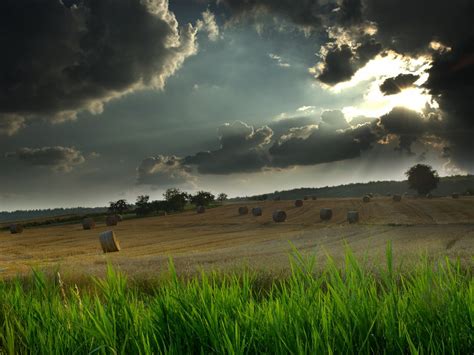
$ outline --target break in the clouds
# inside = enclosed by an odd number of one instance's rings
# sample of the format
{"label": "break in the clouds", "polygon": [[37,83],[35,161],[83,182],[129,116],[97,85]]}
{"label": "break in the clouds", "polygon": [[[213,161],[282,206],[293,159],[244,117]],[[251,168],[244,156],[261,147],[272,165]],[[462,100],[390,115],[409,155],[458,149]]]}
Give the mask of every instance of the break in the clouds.
{"label": "break in the clouds", "polygon": [[17,159],[29,165],[38,166],[49,167],[56,171],[65,172],[70,172],[74,167],[84,163],[85,159],[82,152],[73,147],[53,146],[55,147],[27,148],[20,148],[15,152],[7,153],[7,157]]}
{"label": "break in the clouds", "polygon": [[[156,0],[71,0],[67,1],[49,0],[6,0],[0,2],[0,47],[2,51],[0,58],[0,133],[13,134],[29,120],[39,118],[52,121],[73,120],[81,110],[96,113],[102,112],[104,103],[128,93],[145,88],[163,89],[166,80],[181,66],[185,59],[196,52],[196,29],[190,25],[180,26],[175,17],[168,9],[168,1]],[[216,31],[209,13],[203,19],[210,36],[214,36]]]}
{"label": "break in the clouds", "polygon": [[193,181],[193,177],[191,174],[191,169],[183,164],[182,159],[172,156],[167,156],[159,155],[155,157],[148,157],[141,162],[137,169],[137,185],[157,185],[165,188],[171,186],[176,186],[186,184]]}

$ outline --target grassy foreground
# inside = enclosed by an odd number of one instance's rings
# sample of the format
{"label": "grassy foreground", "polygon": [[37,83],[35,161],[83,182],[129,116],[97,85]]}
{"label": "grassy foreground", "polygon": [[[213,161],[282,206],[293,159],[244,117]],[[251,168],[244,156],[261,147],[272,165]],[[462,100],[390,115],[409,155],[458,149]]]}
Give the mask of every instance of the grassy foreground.
{"label": "grassy foreground", "polygon": [[249,271],[233,275],[204,274],[184,281],[177,276],[171,261],[169,275],[152,289],[127,284],[126,278],[110,268],[106,279],[94,279],[93,285],[83,289],[54,280],[37,273],[29,280],[0,282],[0,353],[40,353],[47,354],[118,353],[123,354],[180,353],[311,353],[315,354],[332,353],[439,353],[472,354],[474,350],[474,284],[472,270],[448,261],[434,265],[424,259],[409,273],[401,273],[393,269],[390,246],[387,250],[387,264],[368,272],[348,251],[344,268],[338,268],[329,260],[323,271],[314,272],[315,259],[302,256],[296,252],[291,261],[292,271],[289,277],[265,283],[260,276]]}

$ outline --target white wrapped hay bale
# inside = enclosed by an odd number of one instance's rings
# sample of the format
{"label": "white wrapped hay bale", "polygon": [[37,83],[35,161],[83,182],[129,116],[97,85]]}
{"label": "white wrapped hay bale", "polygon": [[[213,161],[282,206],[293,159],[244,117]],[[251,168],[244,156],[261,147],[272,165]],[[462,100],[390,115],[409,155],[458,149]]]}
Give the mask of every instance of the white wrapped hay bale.
{"label": "white wrapped hay bale", "polygon": [[106,231],[102,233],[101,233],[99,238],[100,240],[101,246],[104,253],[116,252],[120,251],[120,246],[117,240],[113,231]]}
{"label": "white wrapped hay bale", "polygon": [[351,224],[359,222],[359,212],[357,211],[348,211],[347,215],[347,219],[350,224]]}
{"label": "white wrapped hay bale", "polygon": [[332,209],[328,208],[322,208],[320,211],[320,219],[324,221],[327,221],[331,219],[333,214],[333,213]]}
{"label": "white wrapped hay bale", "polygon": [[278,210],[274,212],[272,216],[274,222],[280,223],[285,221],[287,217],[286,212],[282,210]]}

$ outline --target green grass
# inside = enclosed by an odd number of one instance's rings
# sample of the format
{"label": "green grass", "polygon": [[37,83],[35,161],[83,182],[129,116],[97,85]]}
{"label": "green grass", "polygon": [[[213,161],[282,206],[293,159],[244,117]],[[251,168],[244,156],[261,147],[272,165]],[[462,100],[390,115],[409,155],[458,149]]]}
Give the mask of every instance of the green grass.
{"label": "green grass", "polygon": [[6,281],[0,284],[0,353],[80,354],[84,353],[123,354],[174,353],[224,353],[228,354],[285,353],[337,354],[342,353],[382,354],[403,353],[423,354],[434,353],[472,354],[474,350],[474,287],[472,268],[463,268],[459,263],[449,261],[433,264],[423,257],[409,273],[401,272],[393,265],[390,245],[387,249],[387,263],[369,271],[348,251],[344,267],[338,267],[329,259],[322,271],[315,272],[315,259],[295,252],[291,259],[291,274],[287,277],[266,281],[258,274],[248,271],[231,274],[206,273],[185,279],[178,277],[170,260],[170,271],[152,290],[131,282],[110,267],[105,279],[93,279],[92,285],[79,289],[74,284],[66,285],[58,278],[49,278],[37,272],[28,280]]}

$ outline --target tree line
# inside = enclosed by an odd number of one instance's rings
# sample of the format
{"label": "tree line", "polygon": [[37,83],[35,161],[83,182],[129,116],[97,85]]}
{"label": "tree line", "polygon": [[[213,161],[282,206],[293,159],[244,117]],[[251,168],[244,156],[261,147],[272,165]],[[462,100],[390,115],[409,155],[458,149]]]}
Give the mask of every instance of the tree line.
{"label": "tree line", "polygon": [[164,200],[150,200],[150,195],[140,195],[138,196],[134,205],[130,204],[124,199],[110,202],[108,209],[109,213],[122,214],[129,212],[133,212],[139,216],[143,216],[160,213],[164,213],[181,212],[185,210],[186,206],[190,205],[207,207],[217,201],[222,203],[223,201],[227,200],[227,195],[224,193],[220,193],[217,197],[212,193],[205,191],[199,191],[194,194],[190,194],[177,188],[169,188],[163,195]]}

